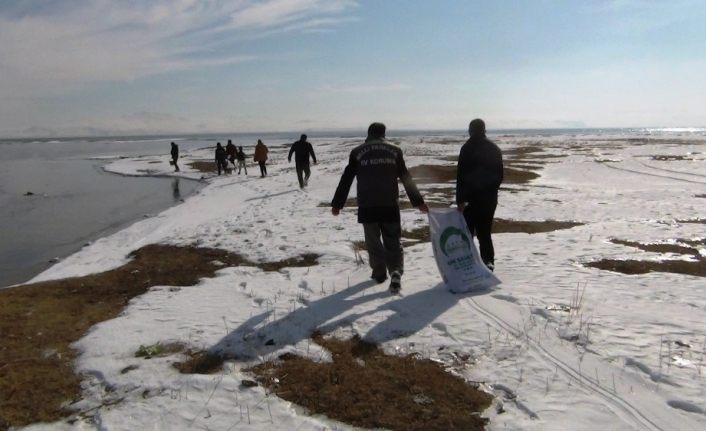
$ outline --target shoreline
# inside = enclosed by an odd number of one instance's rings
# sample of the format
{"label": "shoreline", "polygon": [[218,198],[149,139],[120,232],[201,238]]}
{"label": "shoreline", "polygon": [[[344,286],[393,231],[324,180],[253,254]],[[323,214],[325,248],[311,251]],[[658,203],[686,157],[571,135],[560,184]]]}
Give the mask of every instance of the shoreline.
{"label": "shoreline", "polygon": [[[127,228],[143,219],[157,216],[166,210],[179,205],[205,187],[206,183],[203,179],[191,178],[187,176],[175,176],[166,174],[150,175],[133,175],[110,171],[105,167],[111,162],[87,159],[96,170],[109,177],[138,179],[143,177],[145,181],[150,181],[154,178],[160,181],[171,180],[188,181],[191,185],[187,187],[171,184],[173,190],[176,186],[177,191],[172,190],[172,199],[163,199],[163,202],[156,204],[142,204],[142,210],[131,211],[131,214],[116,214],[112,220],[96,216],[91,223],[94,227],[85,233],[77,232],[77,236],[61,243],[44,246],[37,246],[35,255],[52,257],[40,260],[36,259],[33,263],[9,267],[6,274],[11,274],[8,279],[15,280],[6,285],[0,287],[0,289],[31,283],[43,273],[49,270],[55,265],[93,243]],[[123,205],[124,211],[132,207],[130,203]],[[40,195],[34,199],[43,199],[47,197]],[[178,200],[175,196],[177,192],[180,196]],[[149,188],[155,188],[151,184]]]}

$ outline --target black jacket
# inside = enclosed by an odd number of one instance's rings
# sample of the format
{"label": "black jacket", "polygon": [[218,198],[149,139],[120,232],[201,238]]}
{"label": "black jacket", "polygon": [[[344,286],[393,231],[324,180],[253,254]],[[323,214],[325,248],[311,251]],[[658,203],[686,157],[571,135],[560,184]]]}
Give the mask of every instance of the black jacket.
{"label": "black jacket", "polygon": [[225,161],[227,156],[226,152],[224,148],[219,146],[219,147],[216,148],[215,153],[215,160],[218,161]]}
{"label": "black jacket", "polygon": [[290,162],[293,152],[295,155],[295,161],[296,165],[309,165],[309,154],[315,163],[317,163],[313,148],[311,144],[307,141],[300,141],[295,142],[292,144],[289,152],[288,159]]}
{"label": "black jacket", "polygon": [[177,160],[179,156],[179,150],[177,145],[172,145],[171,148],[171,155],[173,160]]}
{"label": "black jacket", "polygon": [[396,222],[400,221],[398,177],[402,182],[412,205],[416,207],[425,203],[405,165],[401,148],[388,143],[383,139],[376,139],[367,141],[351,151],[348,164],[345,169],[338,186],[331,204],[333,208],[340,209],[344,207],[353,179],[357,177],[358,222],[362,223],[385,222]]}
{"label": "black jacket", "polygon": [[496,194],[503,180],[503,168],[502,153],[496,144],[484,137],[471,137],[462,147],[460,151],[457,169],[456,203],[469,202],[476,196]]}

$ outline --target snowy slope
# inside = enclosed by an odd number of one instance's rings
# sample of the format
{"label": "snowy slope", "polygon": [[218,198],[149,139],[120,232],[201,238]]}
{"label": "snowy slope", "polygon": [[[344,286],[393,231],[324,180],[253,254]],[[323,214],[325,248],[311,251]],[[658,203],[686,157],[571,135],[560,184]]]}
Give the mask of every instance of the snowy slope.
{"label": "snowy slope", "polygon": [[[561,157],[542,159],[541,178],[502,191],[496,216],[503,219],[579,221],[584,225],[542,234],[511,233],[495,235],[496,273],[504,283],[491,292],[456,296],[444,290],[428,242],[406,247],[402,296],[389,296],[384,285],[371,285],[368,267],[357,265],[352,242],[362,239],[362,228],[357,224],[354,207],[333,218],[328,206],[350,150],[361,141],[335,138],[312,140],[319,160],[306,191],[298,190],[293,164],[287,164],[284,142],[267,142],[271,151],[270,177],[261,179],[253,166],[249,176],[209,177],[209,185],[180,205],[98,241],[39,275],[35,281],[87,274],[120,266],[130,251],[157,242],[223,248],[266,262],[311,252],[323,255],[318,266],[266,273],[255,267],[227,268],[196,286],[175,289],[159,286],[132,301],[121,317],[97,325],[75,346],[82,352],[76,368],[87,376],[82,409],[91,410],[92,419],[32,426],[27,429],[187,429],[290,430],[353,429],[320,417],[309,417],[295,406],[266,394],[262,388],[240,388],[241,369],[286,349],[325,360],[325,354],[308,342],[308,335],[316,328],[346,336],[356,333],[382,343],[386,350],[448,360],[446,351],[468,352],[474,359],[473,367],[457,370],[470,380],[485,382],[503,404],[504,414],[489,408],[490,429],[545,430],[695,430],[706,429],[706,378],[703,360],[706,337],[706,284],[701,277],[662,273],[629,276],[585,267],[579,263],[604,258],[662,259],[662,255],[608,242],[610,238],[647,242],[704,238],[704,225],[677,221],[706,216],[706,199],[694,196],[706,193],[706,140],[668,136],[637,144],[627,136],[504,136],[496,139],[504,151],[539,144],[545,154]],[[181,375],[168,364],[175,358],[135,359],[138,346],[178,340],[201,350],[215,346],[250,360],[228,363],[228,371],[218,375]],[[463,136],[399,138],[409,166],[452,163],[442,158],[458,154]],[[123,174],[174,175],[163,157],[116,160],[106,169]],[[414,210],[402,211],[404,229],[426,225],[426,216]],[[582,294],[581,308],[570,313],[559,310]],[[211,159],[210,149],[187,154],[188,159]],[[658,160],[653,155],[686,156],[684,160]],[[202,177],[182,164],[181,176]],[[120,371],[131,365],[140,367],[123,375]],[[274,347],[263,344],[270,337],[278,342]]]}

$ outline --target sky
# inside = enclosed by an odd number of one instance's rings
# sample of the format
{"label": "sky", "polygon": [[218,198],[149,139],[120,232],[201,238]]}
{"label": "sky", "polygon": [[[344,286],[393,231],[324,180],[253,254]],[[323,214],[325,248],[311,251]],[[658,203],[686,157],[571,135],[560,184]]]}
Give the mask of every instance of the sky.
{"label": "sky", "polygon": [[699,0],[574,0],[435,0],[124,0],[3,0],[0,4],[0,137],[293,131],[365,128],[372,121],[384,121],[390,129],[465,129],[472,118],[484,118],[489,129],[615,127],[704,127],[706,118],[706,2]]}

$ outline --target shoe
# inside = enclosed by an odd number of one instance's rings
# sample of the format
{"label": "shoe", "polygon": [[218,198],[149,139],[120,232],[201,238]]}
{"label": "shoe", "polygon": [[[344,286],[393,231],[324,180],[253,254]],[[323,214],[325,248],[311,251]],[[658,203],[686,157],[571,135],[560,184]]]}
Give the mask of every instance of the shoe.
{"label": "shoe", "polygon": [[495,267],[494,268],[494,263],[492,262],[489,262],[485,263],[485,264],[490,271],[493,272]]}
{"label": "shoe", "polygon": [[387,275],[385,274],[378,275],[373,274],[371,277],[375,282],[379,284],[385,282],[387,279]]}
{"label": "shoe", "polygon": [[389,288],[390,293],[394,294],[398,294],[400,292],[401,288],[401,276],[399,272],[395,271],[394,270],[391,274],[391,279],[390,283]]}

